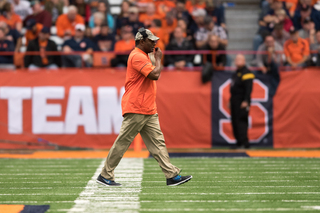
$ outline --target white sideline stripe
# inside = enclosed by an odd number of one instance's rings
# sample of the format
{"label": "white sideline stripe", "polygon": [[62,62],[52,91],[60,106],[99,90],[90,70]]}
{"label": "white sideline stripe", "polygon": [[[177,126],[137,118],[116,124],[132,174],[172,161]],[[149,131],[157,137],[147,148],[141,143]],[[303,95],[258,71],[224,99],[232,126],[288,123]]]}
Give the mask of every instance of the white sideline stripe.
{"label": "white sideline stripe", "polygon": [[67,212],[70,213],[78,212],[93,213],[100,213],[110,212],[115,213],[119,212],[134,213],[138,213],[140,208],[139,194],[141,191],[141,186],[143,171],[143,159],[139,158],[123,158],[118,166],[115,171],[116,181],[122,184],[122,187],[113,187],[103,186],[95,182],[101,171],[105,160],[103,160],[97,169],[95,173],[85,188],[80,194],[78,198],[74,201],[75,205]]}

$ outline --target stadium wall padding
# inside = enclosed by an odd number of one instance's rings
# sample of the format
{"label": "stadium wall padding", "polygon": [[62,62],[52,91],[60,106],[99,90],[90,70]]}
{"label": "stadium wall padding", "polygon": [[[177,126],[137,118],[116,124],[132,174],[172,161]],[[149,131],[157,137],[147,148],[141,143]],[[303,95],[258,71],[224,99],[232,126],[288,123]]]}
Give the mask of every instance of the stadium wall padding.
{"label": "stadium wall padding", "polygon": [[[117,136],[122,120],[120,104],[122,95],[124,91],[125,72],[113,69],[75,70],[68,70],[64,69],[59,71],[15,72],[0,72],[0,149],[39,148],[53,144],[61,146],[76,148],[110,148]],[[157,104],[161,128],[164,134],[168,148],[208,148],[228,145],[234,143],[228,119],[227,101],[230,96],[229,91],[229,78],[232,73],[224,72],[214,75],[212,83],[202,84],[200,79],[202,75],[198,72],[175,71],[173,72],[163,72],[158,83]],[[258,139],[253,142],[258,146],[263,146],[279,148],[311,148],[320,147],[320,87],[320,72],[316,69],[308,69],[301,71],[282,72],[280,85],[274,98],[266,97],[266,90],[268,86],[268,79],[258,75],[254,87],[252,112],[251,125],[249,132],[250,137]],[[223,124],[226,131],[227,140],[222,137],[223,133],[220,123],[224,119]],[[264,117],[268,114],[268,122],[266,126]],[[267,109],[267,113],[261,113],[262,109]]]}
{"label": "stadium wall padding", "polygon": [[274,98],[274,148],[320,148],[320,68],[310,68],[302,71],[281,72],[281,82]]}
{"label": "stadium wall padding", "polygon": [[[60,146],[79,148],[110,148],[116,138],[120,128],[122,119],[120,105],[125,83],[125,72],[112,69],[95,70],[90,71],[62,70],[58,72],[54,71],[22,72],[0,72],[0,129],[1,139],[0,148],[36,148],[38,144],[47,145],[56,144]],[[211,148],[211,84],[201,85],[200,72],[181,72],[163,72],[158,83],[157,104],[161,127],[165,136],[167,146],[171,148]],[[28,144],[22,142],[33,142]]]}

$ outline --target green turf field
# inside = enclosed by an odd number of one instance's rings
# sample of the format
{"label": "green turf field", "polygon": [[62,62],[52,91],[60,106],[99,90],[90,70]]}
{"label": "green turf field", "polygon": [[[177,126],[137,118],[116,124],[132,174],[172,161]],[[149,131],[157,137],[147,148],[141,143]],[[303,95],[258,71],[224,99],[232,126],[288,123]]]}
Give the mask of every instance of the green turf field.
{"label": "green turf field", "polygon": [[[119,164],[126,162],[127,167],[123,167],[116,171],[117,180],[124,185],[120,188],[104,187],[96,184],[91,180],[102,165],[102,159],[73,159],[53,160],[0,159],[0,204],[50,205],[50,212],[68,212],[74,205],[76,198],[81,207],[70,212],[98,213],[103,212],[320,212],[320,159],[284,158],[172,158],[172,163],[183,169],[182,175],[193,175],[193,179],[186,184],[176,187],[167,187],[161,170],[154,159],[138,159],[138,162],[128,158]],[[98,208],[87,207],[91,201]],[[141,161],[142,171],[138,165]],[[132,170],[129,166],[132,161]]]}

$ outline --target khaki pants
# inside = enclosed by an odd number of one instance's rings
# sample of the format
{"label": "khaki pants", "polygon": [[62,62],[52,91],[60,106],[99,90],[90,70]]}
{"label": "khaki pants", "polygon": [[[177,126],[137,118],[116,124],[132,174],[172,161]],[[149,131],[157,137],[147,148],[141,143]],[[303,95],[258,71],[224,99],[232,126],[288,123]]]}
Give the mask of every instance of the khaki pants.
{"label": "khaki pants", "polygon": [[160,128],[158,114],[151,115],[133,114],[126,114],[122,123],[121,129],[119,134],[110,151],[108,155],[104,166],[102,170],[101,175],[105,178],[109,180],[114,180],[114,170],[119,163],[124,154],[132,142],[136,135],[140,132],[142,138],[147,148],[152,155],[157,161],[167,179],[174,177],[180,173],[180,169],[171,164],[164,140],[164,137]]}

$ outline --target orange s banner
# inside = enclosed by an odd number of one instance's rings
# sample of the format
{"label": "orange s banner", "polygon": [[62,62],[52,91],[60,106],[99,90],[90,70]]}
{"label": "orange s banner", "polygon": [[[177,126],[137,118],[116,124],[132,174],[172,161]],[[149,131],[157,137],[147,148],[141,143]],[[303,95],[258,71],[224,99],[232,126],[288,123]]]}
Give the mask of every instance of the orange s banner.
{"label": "orange s banner", "polygon": [[[232,129],[231,120],[231,113],[229,108],[231,76],[231,72],[220,72],[214,74],[212,87],[212,98],[213,104],[212,111],[212,120],[213,146],[226,146],[229,144],[235,144],[235,140]],[[249,113],[249,121],[248,136],[250,143],[259,146],[272,146],[271,122],[272,116],[272,106],[270,98],[269,100],[268,84],[268,80],[258,75],[258,78],[255,79],[253,83],[253,90],[251,96],[251,101],[252,101]]]}
{"label": "orange s banner", "polygon": [[[264,106],[259,103],[268,101],[268,89],[259,79],[255,79],[253,83],[253,89],[252,93],[251,100],[252,101],[249,113],[249,123],[248,136],[250,143],[258,143],[268,132],[268,113]],[[226,119],[220,119],[220,133],[223,138],[229,143],[236,143],[232,130],[231,119],[231,114],[230,110],[228,106],[230,98],[230,90],[231,80],[227,80],[220,88],[219,93],[220,93],[219,108],[222,113],[226,116]]]}
{"label": "orange s banner", "polygon": [[[6,72],[0,73],[0,131],[1,135],[0,148],[54,148],[58,147],[65,148],[110,148],[116,138],[121,126],[122,119],[121,110],[121,97],[124,92],[125,72],[108,69],[103,70],[85,71],[71,70],[29,72]],[[200,80],[200,73],[190,73],[181,72],[177,73],[163,73],[158,83],[158,97],[157,101],[160,120],[168,147],[180,147],[184,148],[197,147],[210,147],[211,136],[210,131],[210,85],[202,86]],[[189,124],[190,119],[193,119],[193,123]],[[189,87],[187,91],[184,87]],[[191,138],[188,134],[192,134]]]}

